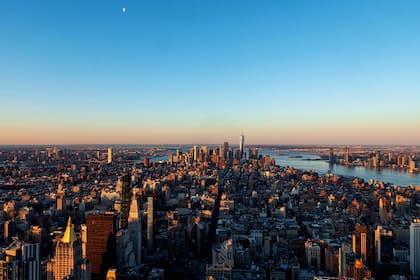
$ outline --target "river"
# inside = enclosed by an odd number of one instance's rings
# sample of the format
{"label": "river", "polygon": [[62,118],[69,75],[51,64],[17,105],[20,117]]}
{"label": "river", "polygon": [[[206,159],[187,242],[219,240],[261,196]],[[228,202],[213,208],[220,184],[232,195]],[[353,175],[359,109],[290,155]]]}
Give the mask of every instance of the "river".
{"label": "river", "polygon": [[378,170],[362,167],[348,167],[334,164],[331,167],[328,162],[324,160],[321,160],[319,155],[299,152],[282,152],[280,155],[278,152],[270,150],[260,150],[258,154],[267,155],[276,159],[276,165],[285,166],[292,166],[297,169],[308,170],[312,170],[322,175],[326,174],[330,169],[333,174],[351,177],[358,177],[363,179],[368,182],[372,179],[377,181],[381,181],[401,186],[406,186],[411,185],[420,186],[420,173],[408,173],[407,171],[385,168]]}

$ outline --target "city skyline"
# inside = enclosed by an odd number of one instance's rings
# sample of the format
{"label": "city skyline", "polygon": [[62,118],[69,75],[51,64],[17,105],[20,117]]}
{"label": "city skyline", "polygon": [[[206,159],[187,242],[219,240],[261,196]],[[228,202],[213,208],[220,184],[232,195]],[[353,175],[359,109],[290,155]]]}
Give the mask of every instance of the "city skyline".
{"label": "city skyline", "polygon": [[128,1],[45,1],[29,2],[5,1],[0,4],[0,34],[4,41],[0,46],[0,59],[4,64],[0,71],[2,109],[0,113],[0,145],[41,144],[49,145],[78,144],[188,144],[197,143],[220,144],[226,141],[236,145],[241,131],[246,136],[245,145],[261,144],[370,145],[418,145],[420,137],[418,110],[420,86],[416,74],[420,72],[420,57],[417,52],[420,41],[418,34],[420,3],[416,1],[393,2],[389,1],[315,2],[301,1],[169,1],[137,2]]}

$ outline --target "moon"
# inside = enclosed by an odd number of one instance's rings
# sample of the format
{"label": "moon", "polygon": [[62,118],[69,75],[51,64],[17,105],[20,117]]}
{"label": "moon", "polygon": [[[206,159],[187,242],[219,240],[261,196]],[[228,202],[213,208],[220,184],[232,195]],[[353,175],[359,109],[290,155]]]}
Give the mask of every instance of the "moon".
{"label": "moon", "polygon": [[127,12],[126,11],[125,7],[123,7],[122,10],[123,13]]}

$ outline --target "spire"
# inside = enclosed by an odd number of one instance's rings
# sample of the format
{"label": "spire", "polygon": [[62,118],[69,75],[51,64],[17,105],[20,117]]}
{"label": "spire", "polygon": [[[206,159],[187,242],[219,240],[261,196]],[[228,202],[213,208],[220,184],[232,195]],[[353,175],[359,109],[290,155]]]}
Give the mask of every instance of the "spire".
{"label": "spire", "polygon": [[61,242],[66,243],[71,243],[77,240],[76,235],[73,226],[72,227],[71,217],[69,217],[66,229],[63,236],[61,240]]}
{"label": "spire", "polygon": [[133,193],[131,201],[130,209],[129,214],[129,218],[139,219],[139,215],[138,206],[136,195],[136,191],[137,190],[133,189]]}

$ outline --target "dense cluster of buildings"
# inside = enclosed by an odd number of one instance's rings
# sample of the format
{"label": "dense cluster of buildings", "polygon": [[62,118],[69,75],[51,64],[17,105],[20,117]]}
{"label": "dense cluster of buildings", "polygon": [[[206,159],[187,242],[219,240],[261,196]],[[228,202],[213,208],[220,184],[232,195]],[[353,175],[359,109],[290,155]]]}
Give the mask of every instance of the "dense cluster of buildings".
{"label": "dense cluster of buildings", "polygon": [[330,149],[329,160],[347,166],[363,166],[376,169],[383,168],[389,168],[403,170],[413,173],[420,171],[419,162],[419,154],[415,152],[400,151],[396,152],[392,150],[386,151],[377,150],[373,151],[358,148],[354,151],[350,151],[350,147],[346,146],[344,150],[339,150],[334,156],[333,148]]}
{"label": "dense cluster of buildings", "polygon": [[[420,279],[420,186],[396,186],[374,181],[368,183],[359,178],[345,178],[328,173],[324,177],[314,172],[278,166],[273,158],[259,154],[257,148],[244,149],[244,138],[242,134],[238,145],[231,147],[227,141],[219,146],[196,146],[180,148],[148,148],[141,151],[134,147],[91,148],[75,147],[52,148],[34,147],[9,147],[0,151],[0,202],[3,207],[0,218],[1,250],[0,261],[0,279],[271,279],[275,280],[340,279]],[[152,159],[164,152],[169,156],[167,161]]]}

